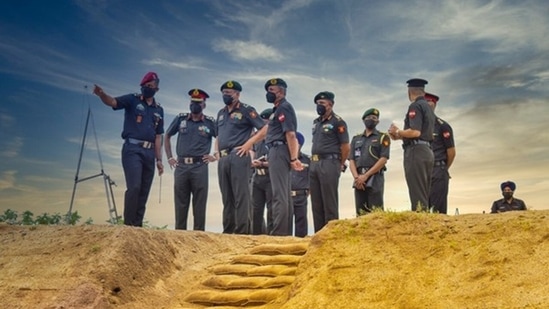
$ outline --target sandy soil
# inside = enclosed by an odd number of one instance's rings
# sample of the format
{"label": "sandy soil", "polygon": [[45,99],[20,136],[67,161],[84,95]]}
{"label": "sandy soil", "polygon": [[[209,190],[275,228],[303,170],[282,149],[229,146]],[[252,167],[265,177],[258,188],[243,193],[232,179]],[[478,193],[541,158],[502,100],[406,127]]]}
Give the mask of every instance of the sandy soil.
{"label": "sandy soil", "polygon": [[549,210],[491,214],[448,216],[407,212],[395,213],[378,213],[350,220],[333,221],[319,233],[307,238],[227,235],[204,232],[158,230],[106,225],[71,226],[41,226],[31,227],[0,225],[0,308],[235,308],[241,306],[252,308],[549,308],[549,286],[545,283],[549,265]]}

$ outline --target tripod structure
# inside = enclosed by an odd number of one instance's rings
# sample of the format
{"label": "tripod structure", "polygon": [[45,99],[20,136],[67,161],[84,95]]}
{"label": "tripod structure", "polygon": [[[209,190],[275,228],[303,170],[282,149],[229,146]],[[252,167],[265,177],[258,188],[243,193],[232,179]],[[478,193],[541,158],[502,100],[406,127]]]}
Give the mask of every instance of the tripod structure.
{"label": "tripod structure", "polygon": [[[86,123],[82,140],[77,168],[74,183],[69,209],[67,216],[67,224],[71,217],[75,195],[78,183],[98,177],[102,176],[104,184],[108,207],[109,217],[110,224],[117,224],[119,217],[117,213],[115,201],[112,186],[116,186],[115,182],[111,180],[109,175],[105,174],[104,170],[94,123],[90,106],[88,108]],[[98,174],[79,179],[79,175],[83,153],[86,141],[88,126],[90,122],[90,117],[93,130],[93,135],[94,133],[96,147],[100,165],[100,171]]]}

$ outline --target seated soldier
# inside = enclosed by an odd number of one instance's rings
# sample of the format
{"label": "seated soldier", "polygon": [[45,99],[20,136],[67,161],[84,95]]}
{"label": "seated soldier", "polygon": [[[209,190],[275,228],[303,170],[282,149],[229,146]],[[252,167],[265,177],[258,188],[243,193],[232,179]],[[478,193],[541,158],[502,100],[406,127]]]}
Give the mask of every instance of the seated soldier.
{"label": "seated soldier", "polygon": [[500,187],[501,187],[503,198],[499,200],[494,201],[491,209],[491,213],[497,213],[509,211],[527,210],[525,203],[521,200],[513,197],[513,194],[516,188],[515,183],[511,181],[507,181],[502,183]]}

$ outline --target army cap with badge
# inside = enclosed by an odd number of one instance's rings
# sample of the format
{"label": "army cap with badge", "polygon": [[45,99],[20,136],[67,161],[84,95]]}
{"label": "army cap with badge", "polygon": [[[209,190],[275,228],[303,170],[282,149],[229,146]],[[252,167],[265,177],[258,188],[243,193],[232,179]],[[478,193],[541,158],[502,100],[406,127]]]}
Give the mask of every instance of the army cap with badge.
{"label": "army cap with badge", "polygon": [[154,72],[149,72],[145,74],[140,83],[140,86],[146,86],[144,85],[153,81],[156,82],[156,86],[160,85],[159,84],[159,80],[158,75]]}
{"label": "army cap with badge", "polygon": [[269,120],[269,119],[273,112],[273,110],[272,108],[268,108],[264,110],[259,114],[260,118],[265,120]]}
{"label": "army cap with badge", "polygon": [[318,104],[317,100],[328,100],[332,102],[333,105],[335,103],[334,98],[335,100],[335,94],[329,91],[321,91],[323,92],[319,92],[314,98],[314,100],[313,100],[315,104]]}
{"label": "army cap with badge", "polygon": [[222,91],[225,89],[230,89],[238,91],[242,91],[242,87],[240,83],[236,81],[230,80],[222,84],[220,88],[220,91]]}
{"label": "army cap with badge", "polygon": [[[366,110],[362,116],[362,120],[366,119],[368,116],[368,118],[378,120],[380,115],[380,113],[378,109],[374,108],[369,108],[371,109]],[[376,117],[371,117],[371,116],[375,116]]]}
{"label": "army cap with badge", "polygon": [[435,104],[436,106],[437,102],[438,104],[439,98],[437,95],[430,93],[428,93],[426,92],[424,96],[425,100],[429,101]]}
{"label": "army cap with badge", "polygon": [[269,87],[270,86],[278,86],[287,89],[287,84],[283,79],[279,78],[272,78],[265,83],[264,87],[267,92]]}
{"label": "army cap with badge", "polygon": [[195,88],[188,91],[188,95],[190,96],[191,100],[191,102],[195,102],[200,103],[204,102],[210,97],[204,90],[197,88]]}

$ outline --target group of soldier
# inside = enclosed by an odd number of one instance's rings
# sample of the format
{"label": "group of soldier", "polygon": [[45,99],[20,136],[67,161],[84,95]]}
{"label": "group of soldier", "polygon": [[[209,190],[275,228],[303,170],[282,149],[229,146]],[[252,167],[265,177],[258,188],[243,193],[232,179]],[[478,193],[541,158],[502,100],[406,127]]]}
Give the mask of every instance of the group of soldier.
{"label": "group of soldier", "polygon": [[[154,175],[155,163],[159,174],[163,174],[162,145],[167,156],[167,162],[174,172],[175,229],[186,229],[192,196],[193,230],[205,230],[208,190],[208,163],[217,161],[217,171],[223,206],[223,233],[285,235],[306,236],[308,228],[307,217],[307,201],[310,196],[315,233],[330,221],[339,218],[338,188],[340,175],[347,169],[347,159],[353,179],[356,213],[360,215],[378,208],[383,209],[384,171],[388,159],[391,140],[402,139],[404,151],[404,169],[409,192],[412,210],[447,213],[448,170],[454,160],[455,152],[452,128],[433,113],[439,97],[425,92],[426,80],[412,79],[407,82],[410,102],[402,131],[393,123],[387,132],[377,131],[381,111],[375,108],[367,109],[362,116],[365,130],[350,140],[346,122],[334,112],[335,94],[329,91],[321,91],[313,98],[318,116],[313,122],[311,155],[305,155],[301,151],[305,138],[297,129],[297,117],[292,104],[286,100],[287,83],[281,78],[270,79],[265,83],[266,101],[274,106],[258,113],[254,107],[240,101],[241,84],[233,79],[223,83],[219,89],[225,106],[219,110],[215,118],[203,114],[209,94],[198,88],[191,89],[189,111],[178,114],[164,133],[164,112],[153,96],[159,89],[159,79],[156,73],[148,72],[141,81],[141,93],[112,97],[106,94],[101,87],[95,85],[94,92],[102,102],[116,110],[125,109],[122,156],[122,161],[127,187],[124,204],[124,224],[142,227],[146,203]],[[173,154],[171,139],[176,134],[177,142]]]}

